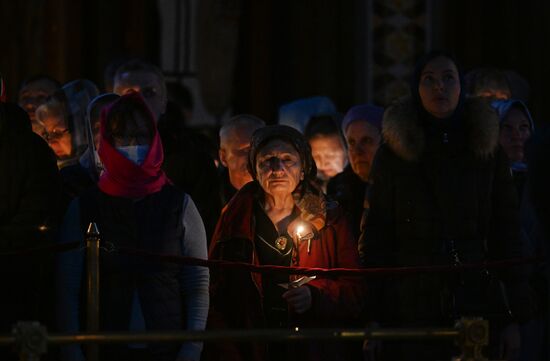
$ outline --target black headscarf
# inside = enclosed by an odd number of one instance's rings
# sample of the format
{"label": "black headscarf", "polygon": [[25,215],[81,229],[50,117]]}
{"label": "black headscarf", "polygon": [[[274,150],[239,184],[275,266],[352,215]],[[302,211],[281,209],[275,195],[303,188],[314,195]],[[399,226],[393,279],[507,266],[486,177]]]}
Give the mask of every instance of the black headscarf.
{"label": "black headscarf", "polygon": [[455,65],[458,71],[460,85],[461,89],[458,103],[452,118],[455,118],[461,111],[464,103],[466,91],[465,91],[464,74],[460,65],[460,64],[452,54],[444,51],[432,51],[420,58],[416,63],[410,85],[411,95],[414,102],[422,118],[426,119],[433,118],[426,110],[423,106],[418,89],[420,82],[422,72],[427,64],[434,59],[440,57],[444,57],[452,61]]}
{"label": "black headscarf", "polygon": [[299,154],[302,164],[302,169],[304,173],[304,179],[311,180],[315,179],[317,172],[316,166],[311,154],[311,149],[309,144],[303,135],[297,130],[291,127],[284,125],[271,125],[256,130],[253,134],[249,154],[248,169],[253,178],[257,180],[256,165],[256,158],[259,151],[271,140],[282,140],[292,145]]}

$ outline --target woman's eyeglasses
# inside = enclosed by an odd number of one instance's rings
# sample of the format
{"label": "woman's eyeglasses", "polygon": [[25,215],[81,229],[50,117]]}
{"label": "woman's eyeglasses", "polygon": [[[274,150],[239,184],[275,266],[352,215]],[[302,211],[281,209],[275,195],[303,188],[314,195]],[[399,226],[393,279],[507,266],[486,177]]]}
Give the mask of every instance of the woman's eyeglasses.
{"label": "woman's eyeglasses", "polygon": [[56,129],[51,132],[44,131],[42,134],[42,136],[46,141],[57,140],[61,138],[65,134],[69,132],[69,129],[60,130]]}

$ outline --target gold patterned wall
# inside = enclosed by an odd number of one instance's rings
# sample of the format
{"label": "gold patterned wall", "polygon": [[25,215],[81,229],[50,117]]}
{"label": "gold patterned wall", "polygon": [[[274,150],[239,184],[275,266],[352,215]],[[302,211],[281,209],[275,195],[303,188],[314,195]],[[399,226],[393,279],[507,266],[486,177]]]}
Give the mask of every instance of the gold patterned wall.
{"label": "gold patterned wall", "polygon": [[425,53],[430,47],[430,0],[371,0],[369,6],[369,36],[368,63],[370,67],[369,72],[369,98],[376,103],[385,106],[398,97],[408,94],[409,90],[409,81],[416,59]]}

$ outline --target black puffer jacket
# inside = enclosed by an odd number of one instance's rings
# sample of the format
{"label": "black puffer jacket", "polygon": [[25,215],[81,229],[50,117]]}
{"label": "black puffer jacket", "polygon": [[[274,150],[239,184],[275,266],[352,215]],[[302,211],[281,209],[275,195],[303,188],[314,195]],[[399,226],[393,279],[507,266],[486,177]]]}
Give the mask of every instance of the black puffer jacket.
{"label": "black puffer jacket", "polygon": [[[484,260],[518,257],[521,251],[518,199],[506,158],[498,146],[498,118],[491,108],[478,101],[468,100],[453,121],[421,119],[411,101],[407,99],[398,102],[386,111],[383,126],[384,142],[376,156],[371,173],[372,184],[368,195],[370,210],[360,242],[364,250],[365,263],[372,266],[451,265],[457,262],[470,263]],[[450,321],[457,313],[482,316],[486,311],[487,297],[480,271],[460,275],[428,274],[383,279],[371,286],[369,318],[391,324],[437,325]],[[520,270],[509,269],[500,274],[508,287],[510,304],[516,318],[527,318],[531,312],[529,293]],[[456,297],[456,306],[452,306],[451,297]]]}

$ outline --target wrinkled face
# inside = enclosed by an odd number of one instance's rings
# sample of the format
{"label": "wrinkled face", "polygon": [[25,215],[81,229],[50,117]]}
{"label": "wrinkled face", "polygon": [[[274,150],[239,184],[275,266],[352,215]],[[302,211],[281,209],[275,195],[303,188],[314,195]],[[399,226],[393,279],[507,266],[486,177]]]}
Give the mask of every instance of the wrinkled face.
{"label": "wrinkled face", "polygon": [[146,102],[154,116],[157,122],[159,118],[165,112],[166,108],[167,98],[160,80],[155,73],[142,71],[138,71],[136,72],[127,72],[122,74],[115,80],[114,87],[114,92],[119,95],[124,95],[133,92],[140,92],[143,96]]}
{"label": "wrinkled face", "polygon": [[348,146],[348,156],[352,169],[364,182],[368,181],[369,175],[373,160],[381,140],[381,136],[378,129],[366,121],[354,121],[346,128],[345,136]]}
{"label": "wrinkled face", "polygon": [[56,90],[55,86],[48,81],[44,80],[38,80],[28,84],[23,88],[21,90],[18,97],[18,104],[26,111],[30,118],[31,122],[35,123],[36,121],[35,111],[40,105],[44,104],[49,96],[53,95]]}
{"label": "wrinkled face", "polygon": [[265,192],[272,196],[288,196],[294,191],[303,178],[302,166],[299,154],[292,145],[284,141],[276,139],[268,142],[259,152],[256,157],[256,169],[258,181]]}
{"label": "wrinkled face", "polygon": [[443,119],[452,115],[458,104],[461,90],[458,70],[455,64],[449,59],[445,57],[437,57],[427,63],[422,71],[418,88],[423,107],[429,113],[437,118]]}
{"label": "wrinkled face", "polygon": [[228,169],[230,182],[231,182],[232,186],[238,190],[243,187],[246,183],[252,181],[252,177],[248,171],[247,167],[249,150],[250,150],[250,142],[252,135],[254,129],[236,128],[220,139],[220,146],[219,155],[221,163]]}
{"label": "wrinkled face", "polygon": [[54,152],[58,159],[62,159],[71,156],[72,152],[72,142],[71,135],[62,117],[56,116],[50,116],[42,120],[45,129],[41,135],[48,143],[51,148]]}
{"label": "wrinkled face", "polygon": [[511,162],[519,162],[524,160],[524,150],[525,144],[531,133],[531,129],[529,120],[524,112],[517,108],[511,108],[508,114],[501,124],[499,141]]}
{"label": "wrinkled face", "polygon": [[346,153],[338,135],[324,135],[315,137],[309,140],[313,157],[317,167],[317,177],[322,180],[328,180],[344,170],[346,163]]}

